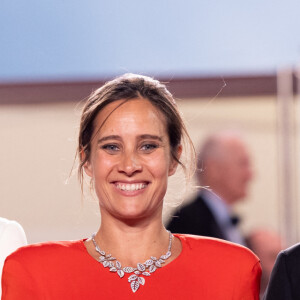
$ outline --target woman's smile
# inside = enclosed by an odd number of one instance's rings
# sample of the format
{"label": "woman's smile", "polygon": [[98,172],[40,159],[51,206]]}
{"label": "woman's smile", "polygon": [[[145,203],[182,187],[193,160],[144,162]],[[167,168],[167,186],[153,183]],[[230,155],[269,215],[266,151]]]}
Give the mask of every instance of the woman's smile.
{"label": "woman's smile", "polygon": [[116,188],[122,191],[127,191],[125,192],[134,191],[138,191],[146,188],[148,184],[149,183],[124,183],[119,182],[115,183]]}

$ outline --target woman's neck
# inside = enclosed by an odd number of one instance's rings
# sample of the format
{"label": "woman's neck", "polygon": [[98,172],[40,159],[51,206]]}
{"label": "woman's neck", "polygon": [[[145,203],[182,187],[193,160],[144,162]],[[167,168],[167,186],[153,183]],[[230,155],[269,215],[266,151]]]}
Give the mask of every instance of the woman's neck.
{"label": "woman's neck", "polygon": [[107,254],[111,254],[125,266],[135,266],[138,262],[142,263],[146,260],[153,256],[159,257],[167,252],[169,241],[169,235],[163,225],[161,220],[156,222],[152,220],[151,225],[144,221],[137,224],[132,225],[132,223],[125,223],[118,220],[117,221],[109,222],[105,219],[95,237],[95,239],[101,250],[104,250]]}

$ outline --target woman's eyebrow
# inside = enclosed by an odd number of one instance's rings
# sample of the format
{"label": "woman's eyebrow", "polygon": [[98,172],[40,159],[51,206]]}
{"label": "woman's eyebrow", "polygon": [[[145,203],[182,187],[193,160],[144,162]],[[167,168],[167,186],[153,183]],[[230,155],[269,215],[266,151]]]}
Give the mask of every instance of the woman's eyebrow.
{"label": "woman's eyebrow", "polygon": [[120,136],[116,135],[108,135],[110,136],[106,136],[101,138],[97,141],[97,144],[104,142],[108,140],[122,140]]}
{"label": "woman's eyebrow", "polygon": [[[161,142],[163,142],[163,138],[160,136],[148,134],[144,134],[137,137],[139,138],[137,139],[141,140],[148,139],[157,140]],[[111,140],[117,140],[122,141],[122,138],[118,135],[111,135],[100,138],[97,142],[97,144],[99,144],[106,141]]]}
{"label": "woman's eyebrow", "polygon": [[163,141],[163,138],[160,136],[148,134],[142,134],[144,135],[140,135],[139,138],[140,139],[152,139],[157,140],[161,142]]}

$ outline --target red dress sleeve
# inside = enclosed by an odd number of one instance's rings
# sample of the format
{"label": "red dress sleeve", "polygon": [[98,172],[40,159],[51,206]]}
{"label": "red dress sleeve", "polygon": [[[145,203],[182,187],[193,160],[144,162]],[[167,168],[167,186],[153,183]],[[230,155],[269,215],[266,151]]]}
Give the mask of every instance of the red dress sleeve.
{"label": "red dress sleeve", "polygon": [[34,280],[29,273],[20,262],[12,258],[8,257],[5,262],[2,275],[2,295],[1,300],[15,300],[17,299],[28,300],[40,299],[37,293],[37,287],[34,283]]}
{"label": "red dress sleeve", "polygon": [[246,300],[259,300],[260,288],[261,275],[262,271],[261,266],[259,261],[253,266],[252,270],[245,270],[245,274],[241,274],[240,280],[237,283],[237,292],[234,298],[234,299],[239,300],[241,299]]}

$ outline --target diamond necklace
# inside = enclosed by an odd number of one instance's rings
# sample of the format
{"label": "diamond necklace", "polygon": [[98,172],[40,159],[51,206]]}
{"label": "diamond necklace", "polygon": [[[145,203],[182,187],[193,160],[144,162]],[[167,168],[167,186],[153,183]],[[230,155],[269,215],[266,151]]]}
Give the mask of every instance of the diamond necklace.
{"label": "diamond necklace", "polygon": [[152,256],[147,260],[143,263],[137,263],[137,268],[129,267],[122,267],[120,262],[110,254],[106,255],[105,251],[101,250],[95,240],[95,232],[92,236],[92,241],[95,247],[95,249],[100,255],[98,260],[105,268],[109,268],[109,272],[113,272],[118,274],[120,278],[123,278],[126,272],[127,274],[134,273],[128,277],[128,281],[130,284],[131,288],[134,293],[138,290],[140,286],[145,284],[145,277],[149,276],[157,270],[157,269],[162,267],[165,262],[171,255],[172,240],[173,236],[170,231],[168,231],[169,235],[169,243],[167,253],[158,258]]}

